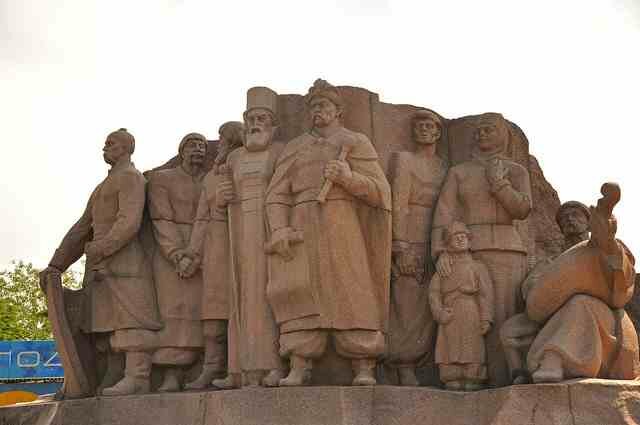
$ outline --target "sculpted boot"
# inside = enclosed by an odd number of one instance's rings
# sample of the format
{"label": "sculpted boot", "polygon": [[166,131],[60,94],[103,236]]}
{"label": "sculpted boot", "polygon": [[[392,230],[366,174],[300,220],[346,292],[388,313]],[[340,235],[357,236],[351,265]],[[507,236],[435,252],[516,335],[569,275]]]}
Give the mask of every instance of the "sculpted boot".
{"label": "sculpted boot", "polygon": [[125,374],[124,378],[115,385],[102,391],[102,395],[109,396],[137,394],[148,393],[150,388],[151,354],[144,352],[126,352],[126,361]]}
{"label": "sculpted boot", "polygon": [[532,379],[534,383],[555,382],[559,382],[563,380],[564,376],[562,364],[562,359],[559,355],[552,351],[546,351],[541,361],[540,367],[532,374]]}
{"label": "sculpted boot", "polygon": [[279,386],[280,382],[284,377],[284,371],[277,369],[272,369],[262,380],[262,385],[266,387],[275,387]]}
{"label": "sculpted boot", "polygon": [[96,391],[98,395],[105,389],[113,386],[123,378],[125,366],[125,360],[124,353],[110,351],[106,353],[107,359],[106,371],[102,380],[102,381]]}
{"label": "sculpted boot", "polygon": [[308,385],[311,380],[312,360],[303,357],[292,355],[290,358],[290,365],[291,369],[287,377],[279,381],[279,386],[299,386]]}
{"label": "sculpted boot", "polygon": [[236,373],[232,373],[227,375],[227,377],[223,379],[214,379],[212,384],[215,389],[221,389],[225,390],[230,389],[240,388],[241,384],[241,375]]}
{"label": "sculpted boot", "polygon": [[203,365],[202,371],[197,379],[185,385],[185,389],[192,390],[205,389],[211,385],[214,378],[222,376],[226,367],[226,359],[225,355],[226,351],[226,345],[219,343],[213,339],[208,339],[205,343],[205,362]]}
{"label": "sculpted boot", "polygon": [[177,367],[170,367],[165,370],[164,379],[162,385],[156,390],[159,392],[177,392],[181,390],[181,385],[183,374],[182,370]]}
{"label": "sculpted boot", "polygon": [[358,359],[352,361],[352,366],[354,371],[356,375],[352,383],[353,386],[369,386],[376,385],[377,381],[374,375],[374,371],[376,366],[376,359]]}
{"label": "sculpted boot", "polygon": [[399,382],[401,386],[419,386],[418,380],[415,374],[415,368],[410,366],[408,367],[402,367],[398,368],[398,372]]}

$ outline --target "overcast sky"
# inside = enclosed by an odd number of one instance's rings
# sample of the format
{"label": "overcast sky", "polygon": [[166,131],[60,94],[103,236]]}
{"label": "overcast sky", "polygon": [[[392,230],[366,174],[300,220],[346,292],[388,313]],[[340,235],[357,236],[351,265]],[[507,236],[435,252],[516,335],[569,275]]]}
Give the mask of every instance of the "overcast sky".
{"label": "overcast sky", "polygon": [[127,126],[138,140],[134,161],[141,171],[158,165],[174,155],[181,136],[195,130],[213,139],[221,122],[241,118],[247,87],[265,84],[280,93],[302,93],[320,76],[335,84],[360,86],[380,94],[381,101],[427,106],[450,118],[487,111],[500,111],[524,130],[548,180],[558,191],[562,201],[573,199],[594,205],[603,181],[620,182],[624,197],[616,210],[620,236],[640,255],[640,163],[637,152],[640,105],[640,0],[464,1],[305,0],[284,1],[87,1],[0,0],[0,128],[2,160],[0,170],[0,267],[19,258],[44,267],[66,230],[78,219],[93,188],[104,178],[107,168],[100,155],[104,138],[111,130]]}

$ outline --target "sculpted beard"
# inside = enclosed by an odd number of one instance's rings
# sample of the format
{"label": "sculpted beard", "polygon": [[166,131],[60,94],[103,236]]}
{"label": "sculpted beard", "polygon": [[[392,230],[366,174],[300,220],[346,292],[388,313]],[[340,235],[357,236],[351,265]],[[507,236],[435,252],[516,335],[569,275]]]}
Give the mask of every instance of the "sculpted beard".
{"label": "sculpted beard", "polygon": [[245,148],[249,151],[260,151],[266,149],[273,137],[274,131],[273,127],[269,129],[262,128],[256,127],[252,127],[245,135]]}

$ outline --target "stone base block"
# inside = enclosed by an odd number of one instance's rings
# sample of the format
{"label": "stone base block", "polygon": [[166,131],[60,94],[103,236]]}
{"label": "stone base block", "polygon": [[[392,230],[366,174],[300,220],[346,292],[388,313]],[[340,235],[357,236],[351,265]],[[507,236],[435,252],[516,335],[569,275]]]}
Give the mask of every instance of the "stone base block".
{"label": "stone base block", "polygon": [[640,424],[640,381],[611,381],[590,379],[569,381],[557,384],[515,386],[469,393],[445,391],[432,388],[410,388],[390,386],[362,387],[312,387],[267,389],[254,388],[226,391],[192,392],[115,397],[104,397],[58,402],[45,402],[19,406],[0,408],[0,425],[412,425],[416,424],[471,425],[523,424],[592,425]]}

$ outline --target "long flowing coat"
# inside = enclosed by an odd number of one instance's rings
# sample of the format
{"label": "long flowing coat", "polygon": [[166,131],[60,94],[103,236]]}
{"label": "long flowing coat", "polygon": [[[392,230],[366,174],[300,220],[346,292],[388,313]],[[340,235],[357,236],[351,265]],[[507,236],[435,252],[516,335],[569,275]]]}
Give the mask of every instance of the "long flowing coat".
{"label": "long flowing coat", "polygon": [[[378,161],[378,156],[368,137],[343,128],[326,139],[318,138],[307,132],[289,142],[277,162],[275,172],[267,191],[267,216],[270,233],[282,227],[290,227],[301,234],[303,240],[292,245],[294,260],[287,262],[277,253],[270,256],[268,298],[282,333],[312,329],[331,329],[344,330],[357,329],[386,331],[388,316],[391,239],[391,205],[390,186]],[[328,161],[336,159],[345,144],[349,150],[346,159],[354,175],[347,189],[334,182],[324,204],[316,200],[325,180],[323,174],[324,168]]]}

